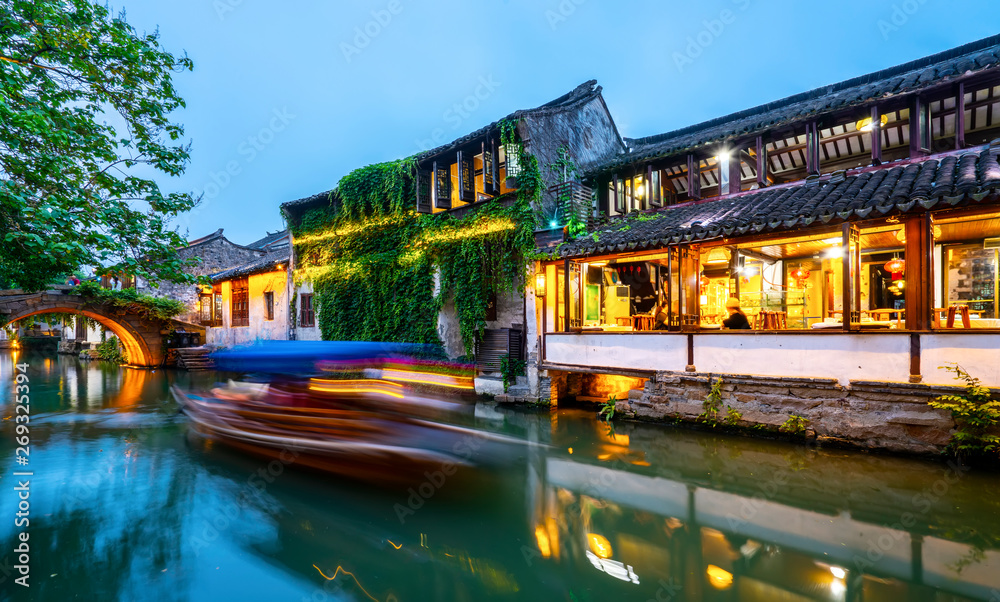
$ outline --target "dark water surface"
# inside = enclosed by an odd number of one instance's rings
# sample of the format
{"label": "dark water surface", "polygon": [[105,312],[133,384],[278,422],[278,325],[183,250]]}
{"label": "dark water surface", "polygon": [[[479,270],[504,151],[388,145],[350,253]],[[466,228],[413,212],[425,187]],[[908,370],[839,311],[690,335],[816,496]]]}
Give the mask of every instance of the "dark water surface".
{"label": "dark water surface", "polygon": [[[1000,599],[1000,484],[996,475],[927,462],[641,425],[619,425],[613,435],[587,411],[514,411],[483,405],[476,410],[481,426],[552,446],[524,447],[510,469],[476,479],[430,476],[419,492],[381,490],[248,457],[189,435],[187,422],[167,393],[170,383],[199,387],[216,381],[217,374],[130,370],[63,357],[17,357],[29,364],[31,448],[28,466],[16,464],[13,361],[7,352],[0,359],[0,600],[379,600],[567,600],[943,601]],[[30,470],[29,589],[16,585],[18,487],[19,470]]]}

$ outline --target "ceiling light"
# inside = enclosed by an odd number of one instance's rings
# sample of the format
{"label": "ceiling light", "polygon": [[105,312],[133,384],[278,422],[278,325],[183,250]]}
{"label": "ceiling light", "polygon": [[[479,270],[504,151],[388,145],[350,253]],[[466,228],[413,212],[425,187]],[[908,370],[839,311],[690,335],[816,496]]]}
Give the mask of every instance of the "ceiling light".
{"label": "ceiling light", "polygon": [[[871,117],[866,117],[856,122],[856,127],[857,131],[866,132],[870,132],[872,129],[872,121]],[[883,127],[887,124],[888,120],[887,115],[881,115],[880,120],[881,126]]]}
{"label": "ceiling light", "polygon": [[831,237],[833,238],[823,239],[821,242],[828,245],[838,244],[842,244],[843,240],[842,237]]}

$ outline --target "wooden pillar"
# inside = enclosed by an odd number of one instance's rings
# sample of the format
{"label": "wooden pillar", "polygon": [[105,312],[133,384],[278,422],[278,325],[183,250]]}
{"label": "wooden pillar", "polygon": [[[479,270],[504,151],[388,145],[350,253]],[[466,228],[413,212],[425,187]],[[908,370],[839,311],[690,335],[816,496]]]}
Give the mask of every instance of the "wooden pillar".
{"label": "wooden pillar", "polygon": [[882,163],[882,142],[881,115],[877,105],[871,108],[871,154],[872,158],[871,163],[874,167]]}
{"label": "wooden pillar", "polygon": [[696,158],[694,154],[688,153],[687,158],[688,192],[689,196],[692,200],[697,200],[701,198],[700,161]]}
{"label": "wooden pillar", "polygon": [[613,208],[619,213],[625,213],[622,209],[622,196],[620,184],[620,180],[618,178],[618,174],[614,174],[611,178],[611,196],[614,203]]}
{"label": "wooden pillar", "polygon": [[681,309],[682,317],[682,328],[693,329],[698,329],[700,307],[699,299],[700,293],[700,276],[698,268],[699,262],[699,248],[695,244],[682,250],[682,300],[683,305]]}
{"label": "wooden pillar", "polygon": [[844,253],[842,261],[842,311],[844,330],[848,332],[852,330],[852,324],[860,321],[860,233],[858,228],[849,223],[844,223],[842,227],[842,236]]}
{"label": "wooden pillar", "polygon": [[956,112],[955,117],[955,149],[963,149],[965,146],[965,89],[964,82],[957,84],[955,107]]}
{"label": "wooden pillar", "polygon": [[906,310],[905,321],[907,330],[930,330],[933,307],[933,282],[931,276],[933,260],[933,249],[930,219],[928,214],[906,218],[904,223],[905,239],[905,304]]}
{"label": "wooden pillar", "polygon": [[564,306],[564,332],[569,332],[571,323],[570,316],[570,259],[564,259],[564,296],[563,300]]}
{"label": "wooden pillar", "polygon": [[769,163],[766,157],[766,149],[763,140],[763,136],[756,136],[756,157],[757,163],[756,167],[757,175],[757,183],[759,188],[763,188],[769,185],[768,178]]}
{"label": "wooden pillar", "polygon": [[816,121],[812,121],[807,124],[807,154],[806,158],[807,166],[807,173],[811,175],[820,173],[820,160],[819,145],[820,143]]}
{"label": "wooden pillar", "polygon": [[692,333],[688,333],[686,336],[687,340],[687,364],[684,371],[691,372],[695,372],[696,370],[695,362],[694,357],[694,342]]}
{"label": "wooden pillar", "polygon": [[729,186],[728,193],[731,194],[739,193],[741,191],[742,169],[742,161],[740,155],[740,146],[738,145],[730,150],[728,165],[729,171],[728,176]]}
{"label": "wooden pillar", "polygon": [[667,323],[667,329],[671,330],[674,323],[674,319],[672,287],[676,267],[673,261],[674,254],[676,249],[672,249],[668,247],[667,260],[667,273],[665,297],[666,301]]}

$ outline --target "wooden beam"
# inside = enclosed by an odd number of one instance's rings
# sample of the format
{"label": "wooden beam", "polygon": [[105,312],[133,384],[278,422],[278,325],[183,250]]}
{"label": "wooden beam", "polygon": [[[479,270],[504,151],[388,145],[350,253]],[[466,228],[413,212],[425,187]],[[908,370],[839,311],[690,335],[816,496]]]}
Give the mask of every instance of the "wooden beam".
{"label": "wooden beam", "polygon": [[955,111],[955,149],[961,149],[965,148],[965,85],[963,81],[957,85]]}
{"label": "wooden beam", "polygon": [[870,133],[871,139],[871,164],[876,167],[882,163],[882,157],[881,114],[876,104],[871,107],[871,129]]}

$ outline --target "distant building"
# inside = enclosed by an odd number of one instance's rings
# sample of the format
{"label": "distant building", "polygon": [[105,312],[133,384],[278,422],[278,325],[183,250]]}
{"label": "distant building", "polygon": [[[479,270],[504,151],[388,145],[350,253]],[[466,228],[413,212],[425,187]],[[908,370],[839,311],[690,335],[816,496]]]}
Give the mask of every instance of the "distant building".
{"label": "distant building", "polygon": [[[178,256],[182,259],[197,258],[199,263],[187,272],[196,276],[207,276],[255,262],[264,258],[282,246],[288,247],[287,230],[269,233],[264,237],[247,245],[240,245],[227,240],[221,228],[211,234],[191,241],[186,246],[178,250]],[[140,279],[136,286],[139,292],[180,301],[188,308],[187,312],[177,317],[179,321],[195,324],[202,323],[201,295],[203,291],[199,285],[162,282],[155,288]]]}

